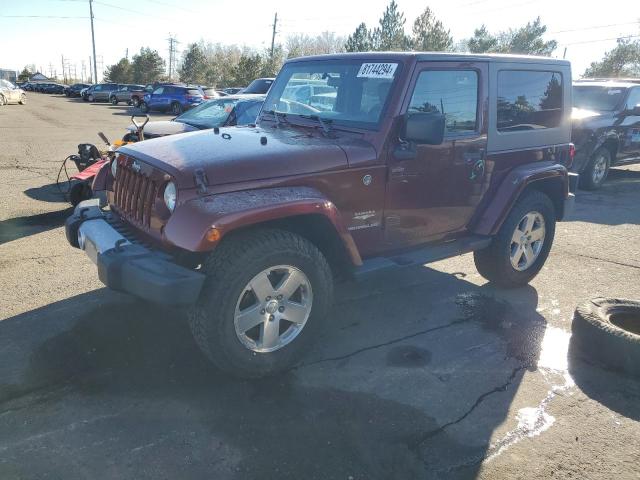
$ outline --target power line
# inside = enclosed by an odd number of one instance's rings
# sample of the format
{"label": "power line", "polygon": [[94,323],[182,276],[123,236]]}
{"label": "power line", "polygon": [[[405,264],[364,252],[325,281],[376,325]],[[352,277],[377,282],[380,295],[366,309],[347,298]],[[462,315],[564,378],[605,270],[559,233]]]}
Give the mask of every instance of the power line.
{"label": "power line", "polygon": [[574,45],[579,44],[594,43],[615,40],[623,40],[635,38],[640,38],[640,35],[626,35],[622,36],[614,37],[602,39],[597,39],[581,41],[565,43],[560,44],[562,45]]}
{"label": "power line", "polygon": [[61,19],[85,19],[90,17],[82,16],[65,16],[43,15],[0,15],[0,17],[7,18],[47,18],[52,19],[50,18]]}
{"label": "power line", "polygon": [[572,29],[554,31],[550,31],[546,33],[552,34],[565,33],[570,32],[583,31],[603,28],[612,27],[631,25],[640,25],[640,22],[636,21],[634,22],[629,22],[613,24],[591,26]]}

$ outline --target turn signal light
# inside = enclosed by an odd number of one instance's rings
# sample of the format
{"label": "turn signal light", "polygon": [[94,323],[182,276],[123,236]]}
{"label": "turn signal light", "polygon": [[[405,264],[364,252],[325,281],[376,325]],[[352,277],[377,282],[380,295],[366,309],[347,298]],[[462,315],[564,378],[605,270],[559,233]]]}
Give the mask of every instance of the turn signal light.
{"label": "turn signal light", "polygon": [[221,235],[220,231],[216,228],[215,227],[211,227],[205,234],[205,238],[208,242],[213,243],[214,243],[220,240],[221,236]]}

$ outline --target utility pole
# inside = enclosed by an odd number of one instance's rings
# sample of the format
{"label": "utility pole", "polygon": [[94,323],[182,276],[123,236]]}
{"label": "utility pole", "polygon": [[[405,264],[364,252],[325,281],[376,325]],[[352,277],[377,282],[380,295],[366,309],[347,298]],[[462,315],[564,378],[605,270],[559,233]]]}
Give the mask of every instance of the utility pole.
{"label": "utility pole", "polygon": [[126,48],[126,52],[125,57],[128,61],[128,48]]}
{"label": "utility pole", "polygon": [[67,83],[66,82],[65,65],[64,56],[65,55],[61,54],[62,66],[63,83]]}
{"label": "utility pole", "polygon": [[566,58],[567,48],[566,46],[564,49],[563,56],[562,58],[564,59]]}
{"label": "utility pole", "polygon": [[[87,79],[89,80],[92,76],[91,69],[92,71],[92,58],[90,55],[89,57],[88,72]],[[98,83],[93,78],[91,83]]]}
{"label": "utility pole", "polygon": [[91,31],[92,39],[93,56],[94,62],[93,69],[94,79],[94,83],[97,83],[97,66],[95,62],[96,60],[95,36],[94,33],[94,18],[92,8],[92,1],[94,0],[89,0],[90,12]]}
{"label": "utility pole", "polygon": [[271,47],[270,54],[271,58],[273,58],[274,52],[275,42],[275,38],[277,31],[276,32],[277,20],[277,13],[276,11],[274,18],[273,28],[272,33]]}
{"label": "utility pole", "polygon": [[175,69],[176,57],[176,46],[178,42],[175,37],[170,35],[168,39],[169,43],[169,57],[168,72],[169,80],[171,80]]}

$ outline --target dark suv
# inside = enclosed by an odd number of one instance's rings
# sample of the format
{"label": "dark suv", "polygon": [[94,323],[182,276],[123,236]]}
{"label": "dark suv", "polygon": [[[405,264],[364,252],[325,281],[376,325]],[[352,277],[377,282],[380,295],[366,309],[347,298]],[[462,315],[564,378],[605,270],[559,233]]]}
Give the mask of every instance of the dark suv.
{"label": "dark suv", "polygon": [[573,101],[574,109],[572,117],[573,124],[572,139],[576,147],[576,157],[573,170],[581,174],[580,187],[589,190],[598,189],[606,179],[611,166],[640,162],[640,80],[599,79],[576,81],[573,88]]}
{"label": "dark suv", "polygon": [[81,83],[77,83],[72,85],[65,88],[64,92],[67,97],[78,97],[83,89],[88,88],[92,85],[89,84]]}
{"label": "dark suv", "polygon": [[[145,85],[125,84],[121,84],[118,89],[110,93],[109,100],[111,104],[116,105],[120,102],[124,102],[130,105],[133,104],[132,99],[133,96],[139,97],[145,94]],[[138,106],[139,102],[138,104],[133,106]]]}
{"label": "dark suv", "polygon": [[115,83],[102,83],[93,85],[86,90],[83,94],[83,100],[90,102],[109,101],[110,95],[118,89],[119,85]]}
{"label": "dark suv", "polygon": [[[203,352],[222,369],[248,378],[289,369],[324,328],[330,328],[330,308],[335,278],[358,278],[374,271],[424,264],[473,251],[477,270],[490,281],[505,287],[525,285],[540,271],[551,249],[558,221],[570,210],[578,175],[567,173],[572,161],[571,128],[571,69],[568,61],[539,57],[417,53],[340,54],[292,59],[285,63],[269,91],[256,126],[218,128],[153,139],[120,147],[111,165],[107,188],[109,211],[90,203],[81,203],[66,223],[67,240],[97,263],[98,276],[108,287],[163,304],[187,307],[192,333]],[[321,101],[308,96],[308,104],[290,95],[303,78],[326,87]]]}
{"label": "dark suv", "polygon": [[204,92],[199,86],[175,85],[159,85],[150,93],[145,95],[143,101],[140,105],[140,109],[144,113],[151,111],[160,111],[164,112],[168,111],[177,116],[182,112],[198,105],[204,100]]}

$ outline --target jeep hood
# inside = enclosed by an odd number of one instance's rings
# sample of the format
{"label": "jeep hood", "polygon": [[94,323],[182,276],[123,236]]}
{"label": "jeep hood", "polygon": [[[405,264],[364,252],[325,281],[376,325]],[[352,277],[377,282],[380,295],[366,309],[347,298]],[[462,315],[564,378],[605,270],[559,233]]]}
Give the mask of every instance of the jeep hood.
{"label": "jeep hood", "polygon": [[120,147],[119,152],[158,168],[171,175],[180,189],[195,188],[194,173],[201,168],[206,174],[209,185],[216,185],[305,174],[339,169],[347,166],[347,157],[344,150],[333,139],[308,135],[307,132],[291,129],[282,130],[245,127],[220,128],[217,134],[211,129],[177,135],[168,136],[152,139]]}
{"label": "jeep hood", "polygon": [[[191,125],[177,121],[154,121],[148,123],[144,128],[143,132],[150,137],[156,137],[176,134],[195,131],[199,130],[199,129]],[[138,131],[134,124],[130,124],[126,129],[132,132]]]}

